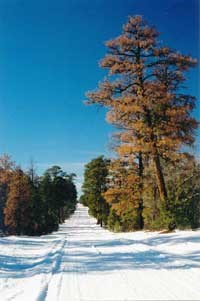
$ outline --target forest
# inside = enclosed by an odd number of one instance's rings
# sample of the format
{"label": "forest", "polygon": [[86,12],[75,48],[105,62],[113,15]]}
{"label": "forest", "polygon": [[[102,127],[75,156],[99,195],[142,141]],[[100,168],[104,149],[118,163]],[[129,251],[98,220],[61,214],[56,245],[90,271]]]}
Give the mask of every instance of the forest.
{"label": "forest", "polygon": [[171,231],[177,228],[198,228],[200,224],[200,160],[192,154],[198,122],[194,117],[193,110],[196,104],[196,100],[194,96],[187,94],[187,72],[197,65],[197,60],[188,55],[183,54],[159,42],[159,34],[155,27],[150,26],[141,16],[128,17],[127,23],[123,27],[122,34],[106,43],[107,53],[100,63],[100,67],[108,71],[108,75],[98,86],[95,91],[88,91],[86,105],[96,105],[106,108],[107,113],[106,118],[107,122],[113,125],[116,129],[111,142],[112,149],[115,153],[114,159],[101,156],[88,163],[85,168],[83,188],[83,194],[80,199],[81,203],[89,207],[89,213],[96,218],[98,223],[114,231],[128,231],[146,229]]}
{"label": "forest", "polygon": [[76,207],[77,197],[76,187],[74,183],[75,174],[68,174],[62,170],[59,166],[53,166],[45,171],[43,175],[39,177],[37,174],[33,163],[30,164],[30,168],[25,172],[11,160],[10,156],[5,154],[0,157],[0,231],[5,235],[40,235],[49,233],[58,230],[59,224],[62,224],[74,211]]}

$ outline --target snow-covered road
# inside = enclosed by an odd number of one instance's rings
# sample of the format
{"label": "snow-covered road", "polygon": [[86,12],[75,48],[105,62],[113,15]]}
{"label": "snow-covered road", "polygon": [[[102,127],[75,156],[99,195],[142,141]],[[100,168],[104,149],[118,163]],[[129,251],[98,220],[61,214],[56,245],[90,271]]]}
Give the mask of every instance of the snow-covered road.
{"label": "snow-covered road", "polygon": [[8,237],[0,238],[0,301],[10,300],[23,301],[97,301],[142,300],[200,300],[200,231],[180,231],[170,234],[159,234],[155,232],[142,232],[114,234],[101,228],[95,224],[95,220],[88,216],[86,209],[79,204],[75,214],[61,226],[58,232],[37,238],[33,237]]}

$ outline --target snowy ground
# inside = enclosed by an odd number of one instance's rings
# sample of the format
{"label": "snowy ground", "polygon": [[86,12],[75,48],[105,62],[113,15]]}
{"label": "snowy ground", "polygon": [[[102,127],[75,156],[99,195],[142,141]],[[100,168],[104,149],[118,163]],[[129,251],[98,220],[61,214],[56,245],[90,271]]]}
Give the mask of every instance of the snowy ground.
{"label": "snowy ground", "polygon": [[33,301],[97,301],[142,300],[200,300],[200,231],[181,231],[171,234],[160,234],[153,232],[144,232],[113,234],[97,226],[94,219],[90,218],[87,213],[87,209],[79,205],[77,210],[70,220],[61,226],[59,231],[53,234],[36,238],[30,237],[14,237],[0,238],[0,300]]}

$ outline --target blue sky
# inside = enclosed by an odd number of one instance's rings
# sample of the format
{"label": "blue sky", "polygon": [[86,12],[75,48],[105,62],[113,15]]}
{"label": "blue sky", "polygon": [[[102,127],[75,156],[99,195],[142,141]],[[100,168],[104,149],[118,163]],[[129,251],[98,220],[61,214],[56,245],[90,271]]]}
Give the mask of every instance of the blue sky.
{"label": "blue sky", "polygon": [[[81,183],[84,163],[101,154],[110,155],[109,146],[109,138],[112,132],[112,127],[105,122],[105,110],[83,105],[86,91],[95,89],[96,85],[105,75],[105,71],[99,68],[98,62],[106,53],[104,42],[119,35],[128,15],[141,14],[162,33],[160,37],[163,43],[198,58],[198,0],[90,0],[0,0],[0,144],[0,153],[9,153],[21,166],[27,166],[31,158],[35,160],[39,173],[51,164],[58,164],[68,171],[75,171],[78,175],[79,188]],[[189,93],[198,97],[198,68],[189,73],[188,78]],[[199,106],[193,114],[198,115]]]}

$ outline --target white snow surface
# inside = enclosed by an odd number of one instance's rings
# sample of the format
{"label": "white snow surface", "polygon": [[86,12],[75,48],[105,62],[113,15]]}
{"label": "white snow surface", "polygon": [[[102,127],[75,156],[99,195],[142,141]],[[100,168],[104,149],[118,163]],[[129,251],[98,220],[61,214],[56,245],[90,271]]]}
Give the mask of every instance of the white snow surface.
{"label": "white snow surface", "polygon": [[99,227],[94,219],[89,217],[87,209],[79,204],[74,215],[61,226],[58,232],[38,237],[19,237],[13,236],[0,238],[0,301],[12,300],[21,301],[100,301],[163,300],[200,300],[200,231],[179,231],[169,234],[160,234],[156,232],[147,232],[143,231],[127,233],[113,233]]}

